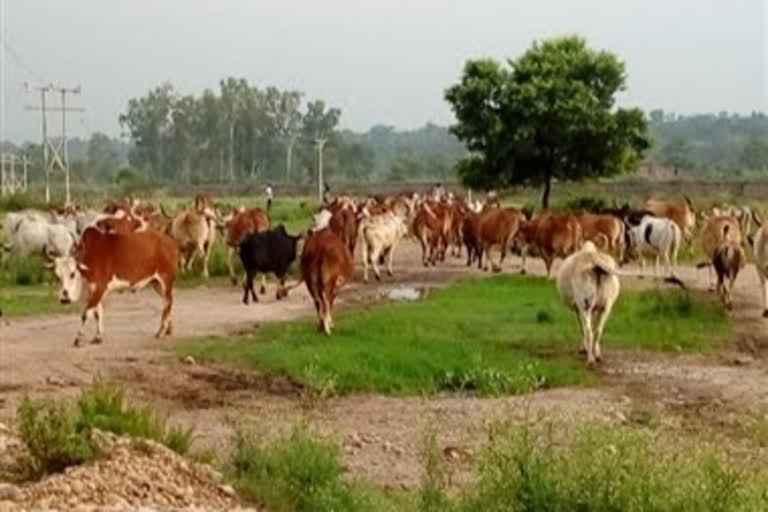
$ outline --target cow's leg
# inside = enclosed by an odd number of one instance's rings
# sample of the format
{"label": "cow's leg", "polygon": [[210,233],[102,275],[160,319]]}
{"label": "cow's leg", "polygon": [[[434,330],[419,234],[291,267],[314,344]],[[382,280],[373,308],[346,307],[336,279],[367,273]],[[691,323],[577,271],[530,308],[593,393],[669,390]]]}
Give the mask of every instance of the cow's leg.
{"label": "cow's leg", "polygon": [[645,257],[641,255],[639,256],[640,264],[640,273],[639,278],[641,279],[645,277]]}
{"label": "cow's leg", "polygon": [[482,245],[482,249],[485,255],[485,262],[482,268],[486,272],[490,270],[490,266],[492,262],[492,258],[490,250],[491,248],[490,244],[485,243]]}
{"label": "cow's leg", "polygon": [[589,309],[583,308],[585,309],[579,309],[580,320],[582,329],[583,339],[582,343],[586,349],[587,355],[587,364],[592,366],[595,362],[595,357],[593,344],[592,317],[592,311]]}
{"label": "cow's leg", "polygon": [[393,265],[395,245],[392,245],[389,249],[387,253],[387,272],[388,276],[392,277],[393,275]]}
{"label": "cow's leg", "polygon": [[382,251],[378,246],[370,253],[370,262],[373,268],[374,275],[377,281],[381,280],[380,270],[378,265],[379,263],[379,259],[381,255]]}
{"label": "cow's leg", "polygon": [[249,305],[249,294],[253,298],[254,302],[258,302],[258,298],[254,291],[253,286],[254,276],[254,272],[247,270],[245,279],[243,285],[243,291],[244,291],[242,300],[245,305]]}
{"label": "cow's leg", "polygon": [[612,305],[607,307],[596,310],[594,325],[595,326],[594,339],[594,354],[595,358],[599,363],[602,359],[601,354],[601,342],[605,325],[611,313]]}
{"label": "cow's leg", "polygon": [[228,269],[230,280],[233,286],[237,286],[237,278],[235,274],[233,261],[234,257],[234,248],[228,245],[227,248],[227,261]]}
{"label": "cow's leg", "polygon": [[547,254],[543,255],[543,257],[545,265],[547,278],[551,278],[551,272],[554,259],[551,255]]}
{"label": "cow's leg", "polygon": [[327,289],[331,286],[330,282],[321,293],[321,299],[323,306],[323,313],[321,323],[323,332],[327,335],[331,334],[332,325],[331,308],[330,289]]}
{"label": "cow's leg", "polygon": [[525,276],[527,272],[527,266],[526,268],[527,262],[528,248],[524,246],[525,247],[522,247],[520,252],[521,254],[521,269],[520,273]]}
{"label": "cow's leg", "polygon": [[712,269],[712,265],[708,265],[707,267],[708,277],[708,283],[709,291],[711,291],[715,290],[714,283],[713,285]]}
{"label": "cow's leg", "polygon": [[91,341],[92,344],[101,344],[103,341],[104,331],[104,327],[103,323],[104,317],[103,305],[102,302],[99,302],[94,311],[94,315],[96,322],[96,335]]}
{"label": "cow's leg", "polygon": [[758,268],[758,273],[760,280],[763,293],[763,306],[764,304],[763,317],[768,319],[768,273],[762,272]]}
{"label": "cow's leg", "polygon": [[655,257],[654,270],[654,277],[657,278],[659,277],[660,257],[661,256],[657,253]]}
{"label": "cow's leg", "polygon": [[266,273],[263,273],[261,277],[261,283],[259,293],[263,295],[266,294],[266,277],[267,277]]}
{"label": "cow's leg", "polygon": [[210,245],[207,240],[203,245],[201,252],[203,259],[203,269],[202,274],[205,279],[209,278],[209,262],[211,250],[211,243]]}
{"label": "cow's leg", "polygon": [[421,246],[422,252],[422,262],[425,267],[429,266],[428,265],[428,260],[427,256],[428,252],[426,238],[423,232],[419,232],[418,239]]}
{"label": "cow's leg", "polygon": [[173,282],[172,278],[165,278],[161,277],[159,280],[153,281],[152,285],[154,289],[163,300],[163,307],[160,326],[155,335],[156,338],[160,338],[164,335],[170,335],[172,332],[171,312],[173,303]]}
{"label": "cow's leg", "polygon": [[[96,317],[97,312],[106,291],[105,285],[97,285],[95,289],[90,294],[84,311],[81,316],[81,328],[77,331],[73,346],[79,346],[85,334],[85,328],[89,317],[92,313]],[[97,324],[97,338],[99,329]],[[99,320],[100,319],[96,319],[98,325]],[[99,318],[103,318],[102,314]]]}
{"label": "cow's leg", "polygon": [[585,333],[584,328],[585,330],[583,319],[581,312],[577,308],[576,314],[579,324],[580,330],[582,335],[579,343],[578,350],[578,354],[587,354],[587,346]]}
{"label": "cow's leg", "polygon": [[369,266],[371,263],[371,255],[369,251],[369,246],[368,242],[364,239],[362,246],[362,251],[363,273],[363,281],[368,283],[369,277]]}
{"label": "cow's leg", "polygon": [[285,273],[281,273],[278,277],[279,282],[276,294],[276,300],[280,300],[288,296],[288,292],[285,286]]}

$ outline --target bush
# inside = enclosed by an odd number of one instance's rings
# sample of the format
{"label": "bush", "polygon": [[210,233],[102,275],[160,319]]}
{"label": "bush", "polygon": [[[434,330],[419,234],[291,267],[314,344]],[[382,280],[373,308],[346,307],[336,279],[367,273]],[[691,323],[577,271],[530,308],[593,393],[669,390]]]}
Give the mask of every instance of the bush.
{"label": "bush", "polygon": [[181,454],[187,453],[194,436],[194,432],[191,428],[186,430],[178,426],[167,426],[165,419],[159,416],[149,407],[139,407],[128,404],[121,390],[98,383],[91,388],[82,392],[77,401],[77,408],[79,412],[77,424],[78,430],[89,433],[93,428],[122,435],[154,440],[163,444]]}
{"label": "bush", "polygon": [[15,194],[7,197],[0,198],[0,211],[16,211],[26,209],[48,209],[51,205],[45,203],[43,198],[29,194]]}
{"label": "bush", "polygon": [[714,510],[740,512],[766,509],[768,498],[764,490],[768,480],[768,473],[752,461],[731,459],[705,443],[693,443],[680,449],[665,449],[664,442],[677,444],[681,441],[655,437],[646,430],[639,431],[613,427],[581,427],[566,446],[553,441],[550,431],[543,435],[534,435],[528,427],[512,427],[507,425],[495,430],[493,437],[480,457],[479,476],[474,486],[461,500],[460,510],[563,512],[577,510],[587,511],[660,512],[673,511],[702,512]]}
{"label": "bush", "polygon": [[16,255],[13,255],[3,260],[0,270],[0,284],[11,286],[33,286],[46,282],[48,273],[45,268],[42,259],[36,256],[21,257]]}
{"label": "bush", "polygon": [[233,455],[228,465],[228,472],[242,496],[260,503],[269,510],[290,512],[341,511],[374,510],[369,498],[363,491],[342,479],[342,470],[338,447],[331,443],[315,439],[306,428],[296,427],[289,436],[268,445],[262,442],[252,434],[238,434]]}
{"label": "bush", "polygon": [[96,456],[99,452],[88,435],[77,428],[77,416],[69,405],[43,401],[33,401],[26,397],[18,408],[19,430],[21,438],[27,447],[29,454],[22,462],[24,467],[34,476],[38,476],[61,471],[70,466],[80,464]]}

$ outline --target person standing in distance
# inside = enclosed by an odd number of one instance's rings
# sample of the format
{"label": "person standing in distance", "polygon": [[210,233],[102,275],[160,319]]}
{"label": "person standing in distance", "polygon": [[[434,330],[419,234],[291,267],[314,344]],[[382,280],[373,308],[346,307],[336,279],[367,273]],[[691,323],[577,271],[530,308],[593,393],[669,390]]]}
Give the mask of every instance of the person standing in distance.
{"label": "person standing in distance", "polygon": [[265,192],[267,204],[267,212],[270,212],[271,210],[272,203],[273,199],[273,189],[271,185],[268,182],[265,188]]}

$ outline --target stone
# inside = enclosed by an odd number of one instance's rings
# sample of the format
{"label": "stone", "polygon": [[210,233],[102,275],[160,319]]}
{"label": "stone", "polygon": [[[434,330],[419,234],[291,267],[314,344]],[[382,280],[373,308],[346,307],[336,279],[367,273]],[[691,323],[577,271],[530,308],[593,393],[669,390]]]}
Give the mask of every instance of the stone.
{"label": "stone", "polygon": [[0,500],[18,501],[21,497],[21,491],[16,485],[8,483],[0,483]]}

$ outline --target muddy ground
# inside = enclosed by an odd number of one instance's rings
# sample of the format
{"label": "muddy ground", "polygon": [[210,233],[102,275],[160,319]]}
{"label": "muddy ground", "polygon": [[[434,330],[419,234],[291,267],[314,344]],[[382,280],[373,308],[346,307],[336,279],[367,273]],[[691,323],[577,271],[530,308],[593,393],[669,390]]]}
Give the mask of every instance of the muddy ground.
{"label": "muddy ground", "polygon": [[[168,342],[152,338],[159,321],[160,302],[151,291],[113,295],[106,301],[105,344],[74,349],[71,344],[80,319],[75,315],[49,315],[7,320],[0,325],[0,421],[11,421],[22,395],[70,396],[97,377],[123,384],[131,393],[156,404],[176,421],[196,427],[198,449],[221,453],[238,425],[255,426],[270,434],[287,430],[298,421],[309,418],[320,430],[332,435],[344,445],[346,465],[353,474],[387,486],[408,487],[418,483],[419,457],[425,433],[434,428],[443,447],[462,453],[469,451],[483,436],[487,423],[504,416],[537,415],[541,410],[562,419],[582,419],[630,422],[637,411],[658,410],[674,429],[699,431],[710,427],[738,438],[737,419],[749,411],[759,415],[768,409],[768,365],[764,357],[768,344],[768,320],[762,319],[758,279],[751,265],[740,275],[735,292],[734,317],[737,331],[728,347],[711,355],[673,355],[606,349],[606,360],[598,371],[605,375],[597,388],[567,388],[540,391],[524,397],[476,398],[454,396],[398,398],[358,394],[332,399],[318,407],[308,408],[297,385],[281,379],[179,361],[167,348]],[[303,286],[293,291],[288,299],[276,303],[272,286],[259,305],[243,306],[239,288],[201,288],[177,290],[174,313],[175,337],[226,334],[247,330],[265,322],[285,320],[313,314],[311,301]],[[341,307],[385,300],[386,294],[395,287],[438,287],[461,278],[485,275],[453,259],[436,268],[422,268],[416,245],[406,242],[396,258],[396,277],[377,284],[352,283],[341,293]],[[707,288],[707,273],[683,266],[678,274],[689,287]],[[667,286],[650,280],[627,279],[629,286]],[[517,257],[506,261],[505,272],[516,272]]]}

